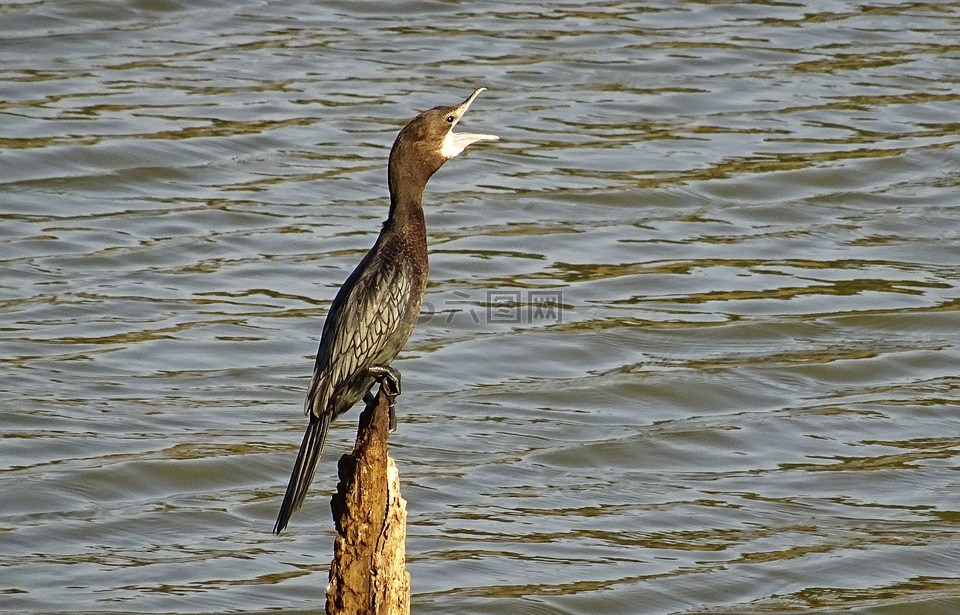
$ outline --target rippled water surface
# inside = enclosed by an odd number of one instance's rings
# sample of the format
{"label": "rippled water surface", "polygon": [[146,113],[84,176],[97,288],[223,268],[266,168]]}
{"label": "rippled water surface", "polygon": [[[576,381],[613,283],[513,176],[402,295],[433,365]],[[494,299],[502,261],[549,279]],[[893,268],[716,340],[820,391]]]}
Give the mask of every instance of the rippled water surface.
{"label": "rippled water surface", "polygon": [[571,3],[425,2],[37,1],[0,6],[0,611],[41,613],[211,613],[321,610],[333,539],[327,498],[336,481],[336,458],[353,443],[356,410],[336,423],[307,505],[280,538],[270,532],[304,426],[301,404],[324,316],[337,288],[374,239],[386,211],[385,158],[398,129],[420,109],[461,101],[475,86],[487,87],[462,124],[466,131],[498,133],[502,142],[475,146],[433,178],[425,196],[431,248],[431,283],[420,325],[397,364],[404,374],[400,427],[391,440],[410,510],[408,553],[415,613],[620,614],[957,614],[960,599],[960,2],[799,0],[786,2],[683,1]]}

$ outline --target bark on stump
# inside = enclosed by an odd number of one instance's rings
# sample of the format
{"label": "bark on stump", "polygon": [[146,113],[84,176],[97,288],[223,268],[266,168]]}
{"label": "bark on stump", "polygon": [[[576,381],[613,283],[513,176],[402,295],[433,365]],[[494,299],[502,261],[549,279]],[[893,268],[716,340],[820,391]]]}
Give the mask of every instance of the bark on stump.
{"label": "bark on stump", "polygon": [[357,439],[353,452],[342,456],[338,464],[340,482],[330,503],[337,532],[327,591],[326,614],[331,615],[409,615],[410,578],[405,565],[406,503],[400,495],[398,470],[387,452],[387,438],[389,434],[388,402],[381,388],[374,401],[366,406],[360,417]]}

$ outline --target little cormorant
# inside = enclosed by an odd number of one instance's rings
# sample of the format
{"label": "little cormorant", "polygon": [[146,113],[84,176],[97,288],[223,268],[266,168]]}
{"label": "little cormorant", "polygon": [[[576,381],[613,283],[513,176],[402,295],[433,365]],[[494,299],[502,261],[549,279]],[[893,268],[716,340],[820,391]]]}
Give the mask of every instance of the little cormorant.
{"label": "little cormorant", "polygon": [[[330,423],[364,397],[376,381],[381,381],[393,395],[399,393],[399,372],[389,366],[408,340],[418,318],[428,276],[427,246],[422,197],[427,181],[446,161],[457,156],[473,142],[499,140],[495,135],[454,133],[453,129],[475,99],[485,88],[479,88],[460,105],[436,107],[420,114],[401,130],[391,150],[388,166],[389,214],[374,245],[343,284],[332,303],[323,327],[312,378],[304,406],[309,422],[274,528],[278,534],[287,526],[290,516],[301,507],[318,464]],[[391,428],[396,425],[391,406]]]}

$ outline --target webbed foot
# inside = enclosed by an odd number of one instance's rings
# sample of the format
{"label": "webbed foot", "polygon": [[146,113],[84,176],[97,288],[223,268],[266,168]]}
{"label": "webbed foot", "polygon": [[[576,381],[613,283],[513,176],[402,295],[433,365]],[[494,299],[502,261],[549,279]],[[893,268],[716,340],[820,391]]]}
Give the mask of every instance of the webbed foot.
{"label": "webbed foot", "polygon": [[[397,422],[395,410],[395,399],[401,392],[401,375],[398,370],[388,365],[375,365],[368,369],[369,374],[379,383],[388,400],[388,406],[389,428],[391,432],[396,430],[397,426]],[[368,393],[364,399],[366,400],[372,393]]]}

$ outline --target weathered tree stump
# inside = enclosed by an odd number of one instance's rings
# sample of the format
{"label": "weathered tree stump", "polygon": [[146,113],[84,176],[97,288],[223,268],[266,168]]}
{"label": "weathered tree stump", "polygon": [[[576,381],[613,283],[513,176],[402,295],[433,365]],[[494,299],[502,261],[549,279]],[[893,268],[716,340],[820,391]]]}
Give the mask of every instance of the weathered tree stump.
{"label": "weathered tree stump", "polygon": [[400,494],[398,469],[387,453],[387,440],[389,433],[389,405],[382,388],[360,415],[357,439],[353,452],[342,456],[339,462],[339,485],[330,503],[337,533],[327,589],[326,614],[331,615],[409,615],[410,577],[405,566],[406,503]]}

